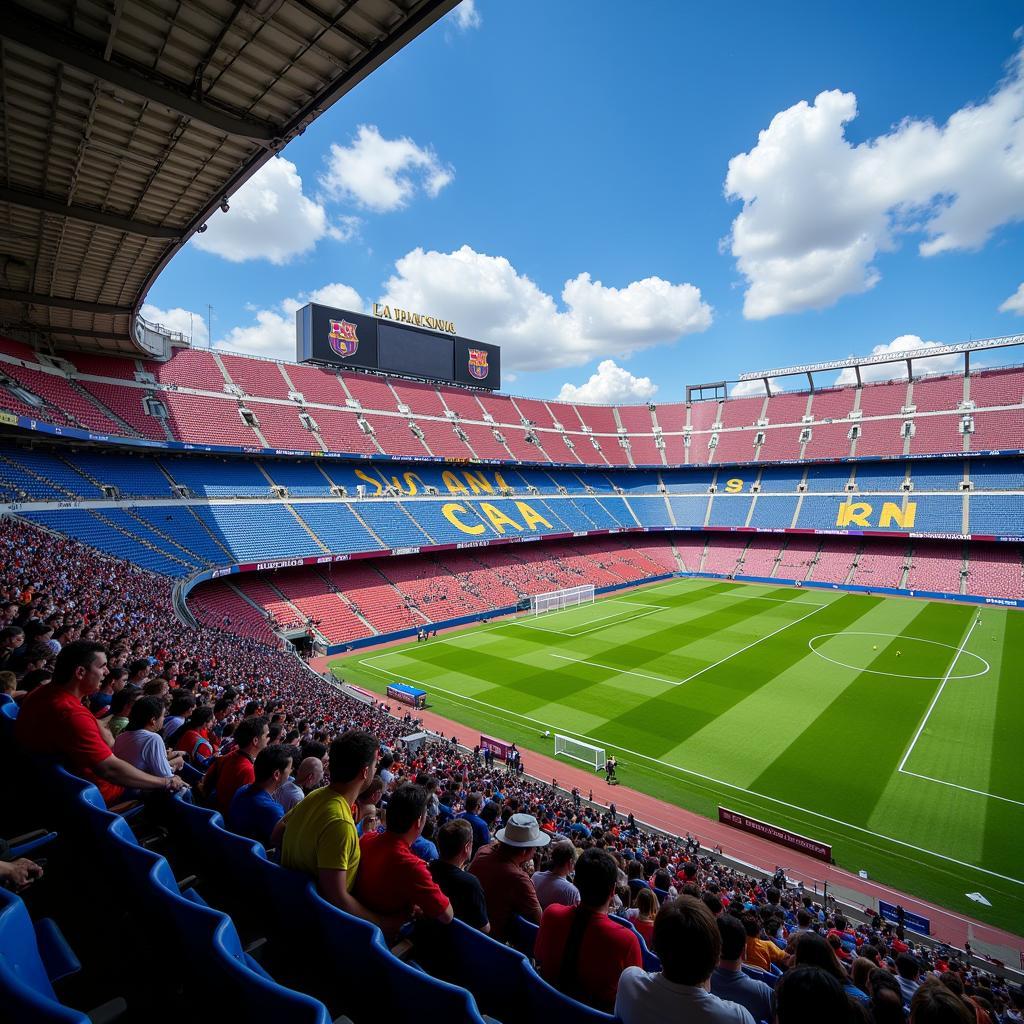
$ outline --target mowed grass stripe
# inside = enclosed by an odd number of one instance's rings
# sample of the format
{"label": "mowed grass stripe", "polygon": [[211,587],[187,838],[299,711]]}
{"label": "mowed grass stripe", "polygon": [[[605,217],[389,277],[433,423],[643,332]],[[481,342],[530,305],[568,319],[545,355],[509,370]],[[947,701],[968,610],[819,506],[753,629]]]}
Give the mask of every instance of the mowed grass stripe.
{"label": "mowed grass stripe", "polygon": [[[797,652],[804,655],[787,668],[777,672],[728,710],[712,719],[709,723],[665,755],[665,760],[682,765],[719,763],[725,751],[730,765],[729,781],[748,788],[775,759],[782,754],[857,677],[858,672],[838,670],[826,663],[805,644],[800,648],[797,642]],[[861,604],[862,614],[856,618],[843,620],[849,628],[861,631],[888,631],[914,617],[919,609],[910,604],[872,601]],[[822,611],[807,622],[814,627],[813,635],[836,630],[837,624],[830,611]],[[775,665],[774,652],[766,643],[761,649],[766,664]],[[795,635],[789,639],[785,633],[776,639],[785,644],[799,641]],[[851,613],[857,609],[850,604]]]}
{"label": "mowed grass stripe", "polygon": [[[827,616],[835,629],[845,629],[878,603],[878,598],[856,595],[847,595],[829,607],[818,610],[801,607],[800,612],[813,615],[770,638],[716,666],[684,685],[674,687],[657,697],[641,702],[609,721],[605,736],[615,736],[623,745],[660,759],[760,688],[788,669],[805,654],[807,639],[823,628],[821,622]],[[721,752],[722,771],[731,768],[729,749],[727,745]],[[755,627],[748,636],[751,641],[772,631]],[[745,645],[734,640],[728,654]],[[742,742],[756,741],[745,737]],[[711,663],[706,659],[702,668]]]}
{"label": "mowed grass stripe", "polygon": [[618,669],[641,671],[680,680],[709,665],[784,624],[814,610],[808,606],[790,610],[787,604],[738,597],[729,603],[714,602],[718,607],[689,605],[685,610],[695,612],[694,617],[681,617],[678,611],[660,612],[584,638],[565,638],[559,653],[600,662]]}
{"label": "mowed grass stripe", "polygon": [[[832,703],[753,783],[751,788],[770,795],[784,794],[787,800],[805,806],[812,806],[842,819],[861,824],[867,822],[934,695],[938,681],[901,679],[864,671]],[[894,649],[910,648],[909,637],[934,638],[959,646],[975,612],[957,605],[932,603],[923,606],[887,646],[879,637],[877,654],[869,666],[880,665],[886,672],[895,661]],[[914,644],[915,664],[907,669],[941,678],[955,651],[928,644]],[[822,670],[848,671],[823,663]],[[873,638],[865,637],[865,642],[874,645]]]}
{"label": "mowed grass stripe", "polygon": [[[1024,614],[1008,613],[1005,621],[996,717],[989,755],[990,761],[989,787],[992,791],[1024,802],[1024,782],[1021,771],[1021,727],[1024,722],[1024,687],[1021,682],[1020,660],[1024,650]],[[1024,807],[990,800],[985,825],[983,855],[986,861],[1004,863],[1008,860],[1015,861],[1019,871],[1021,860],[1020,843],[1024,833]]]}

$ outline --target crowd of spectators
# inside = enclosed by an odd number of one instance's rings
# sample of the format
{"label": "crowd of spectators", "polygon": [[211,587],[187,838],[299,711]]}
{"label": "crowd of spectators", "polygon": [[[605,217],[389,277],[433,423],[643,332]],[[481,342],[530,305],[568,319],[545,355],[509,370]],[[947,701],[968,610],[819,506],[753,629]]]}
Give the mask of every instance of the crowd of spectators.
{"label": "crowd of spectators", "polygon": [[[504,942],[524,924],[538,926],[534,951],[539,972],[552,984],[580,1000],[618,1015],[625,1024],[653,1021],[848,1021],[860,1024],[1005,1024],[1024,1020],[1022,994],[948,950],[919,946],[881,918],[859,925],[798,889],[741,873],[703,851],[696,840],[645,832],[634,820],[513,770],[441,736],[412,750],[400,739],[417,723],[348,697],[287,653],[204,626],[187,627],[175,617],[168,581],[7,518],[0,523],[0,697],[20,702],[16,735],[28,749],[62,756],[72,769],[95,782],[110,805],[157,790],[185,789],[184,770],[200,780],[190,796],[220,810],[228,827],[277,851],[283,866],[308,873],[328,902],[379,925],[389,940],[425,941],[456,918]],[[32,884],[38,873],[28,862],[0,865],[0,881],[19,887]],[[651,951],[661,960],[661,971],[645,970]],[[752,968],[776,975],[759,981]]]}

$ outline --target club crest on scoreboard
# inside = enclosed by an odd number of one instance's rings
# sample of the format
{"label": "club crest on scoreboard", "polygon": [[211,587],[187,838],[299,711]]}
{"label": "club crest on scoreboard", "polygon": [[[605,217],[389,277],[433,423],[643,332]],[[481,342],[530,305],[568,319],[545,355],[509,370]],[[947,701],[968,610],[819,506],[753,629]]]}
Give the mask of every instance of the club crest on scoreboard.
{"label": "club crest on scoreboard", "polygon": [[345,320],[337,320],[331,319],[328,338],[331,349],[338,355],[343,358],[352,356],[358,351],[359,343],[356,328],[356,324]]}
{"label": "club crest on scoreboard", "polygon": [[475,378],[481,380],[485,379],[488,375],[489,371],[488,358],[488,352],[484,350],[469,349],[468,358],[468,369],[470,374]]}

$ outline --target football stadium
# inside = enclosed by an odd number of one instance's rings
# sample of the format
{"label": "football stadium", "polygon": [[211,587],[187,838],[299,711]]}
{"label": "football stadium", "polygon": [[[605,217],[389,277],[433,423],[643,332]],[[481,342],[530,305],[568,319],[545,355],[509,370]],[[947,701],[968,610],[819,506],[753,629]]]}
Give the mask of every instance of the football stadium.
{"label": "football stadium", "polygon": [[267,161],[422,33],[438,33],[455,0],[283,0],[212,5],[19,0],[1,20],[4,183],[0,190],[0,744],[0,1019],[13,1022],[164,1021],[197,1011],[261,1022],[380,1021],[411,1015],[444,1022],[633,1021],[1011,1022],[1024,1012],[1024,776],[1019,746],[1024,714],[1024,334],[765,368],[720,357],[723,377],[645,401],[597,403],[543,397],[520,385],[496,339],[467,335],[446,308],[348,307],[316,297],[295,306],[292,360],[208,346],[141,315],[143,301],[170,261]]}

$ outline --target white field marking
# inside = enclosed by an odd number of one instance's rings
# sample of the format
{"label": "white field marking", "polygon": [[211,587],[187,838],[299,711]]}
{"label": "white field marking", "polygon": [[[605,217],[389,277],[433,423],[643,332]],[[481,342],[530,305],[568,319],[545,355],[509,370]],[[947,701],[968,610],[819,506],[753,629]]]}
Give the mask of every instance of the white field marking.
{"label": "white field marking", "polygon": [[[590,625],[631,613],[631,607],[625,609],[614,609],[607,615],[588,619],[580,625]],[[549,621],[553,615],[558,615],[579,611],[580,606],[562,609],[552,613],[541,613],[544,621]],[[520,620],[519,625],[529,625],[529,628],[533,628],[551,632],[562,633],[563,631],[556,628],[530,624]],[[662,608],[665,606],[641,605],[637,603],[629,602],[630,606],[650,608]],[[601,603],[609,607],[627,602],[616,600]],[[537,615],[531,621],[536,621]]]}
{"label": "white field marking", "polygon": [[596,631],[616,626],[640,618],[649,616],[653,614],[653,610],[639,611],[634,614],[623,613],[621,617],[605,616],[605,620],[615,618],[607,625],[600,624],[577,630],[569,629],[563,630],[550,628],[533,624],[522,619],[516,624],[527,628],[547,632],[570,638],[582,637]]}
{"label": "white field marking", "polygon": [[729,654],[725,657],[701,669],[680,681],[675,685],[682,685],[689,682],[695,678],[745,652],[758,644],[803,621],[827,606],[828,605],[814,605],[811,611],[801,616],[792,622],[786,623],[770,633],[760,637],[743,647]]}
{"label": "white field marking", "polygon": [[944,689],[959,658],[980,620],[976,617],[972,622],[962,642],[954,655],[947,671],[940,684],[912,739],[897,769],[899,773],[903,772],[905,765],[922,733],[932,712],[936,705]]}
{"label": "white field marking", "polygon": [[[926,643],[947,648],[956,651],[954,645],[922,638],[908,637],[901,634],[893,634],[865,631],[844,631],[837,633],[821,634],[808,640],[808,648],[819,657],[828,662],[837,666],[859,672],[910,680],[925,681],[937,681],[944,678],[940,676],[923,676],[877,670],[848,664],[829,657],[813,646],[816,641],[837,636],[850,636],[855,635],[880,637],[884,639],[896,639]],[[960,680],[971,679],[986,675],[991,669],[989,662],[979,655],[967,651],[969,656],[978,660],[985,666],[982,670],[968,675],[959,675],[954,678]]]}
{"label": "white field marking", "polygon": [[[789,809],[919,853],[1023,887],[1024,880],[1015,878],[879,833],[804,807],[717,779],[711,776],[661,760],[601,739],[574,732],[563,726],[556,726],[469,696],[453,692],[430,682],[426,682],[396,673],[389,673],[371,666],[365,666],[377,673],[401,678],[420,687],[430,688],[452,698],[458,703],[470,702],[490,709],[506,719],[512,717],[595,744],[625,753],[643,760],[733,791]],[[890,855],[894,852],[859,841],[864,845]]]}
{"label": "white field marking", "polygon": [[989,798],[998,800],[1019,806],[1024,806],[1024,801],[1017,800],[992,793],[954,783],[944,780],[921,774],[904,769],[900,769],[902,774],[950,787]]}
{"label": "white field marking", "polygon": [[677,681],[654,675],[605,665],[583,659],[552,653],[550,656],[557,659],[603,669],[619,674],[630,675],[664,683],[673,686],[678,685]]}

